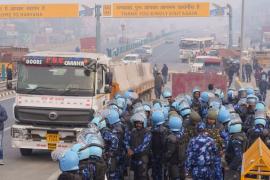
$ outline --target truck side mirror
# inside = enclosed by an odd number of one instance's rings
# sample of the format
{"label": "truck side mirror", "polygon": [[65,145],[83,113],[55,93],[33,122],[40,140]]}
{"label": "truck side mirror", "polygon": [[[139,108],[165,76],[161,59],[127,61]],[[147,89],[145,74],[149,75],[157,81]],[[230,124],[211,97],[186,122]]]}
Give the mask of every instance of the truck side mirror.
{"label": "truck side mirror", "polygon": [[112,91],[112,87],[110,85],[106,85],[104,89],[104,92],[107,93],[111,93]]}
{"label": "truck side mirror", "polygon": [[105,84],[111,86],[112,86],[113,76],[111,72],[106,72],[105,77]]}
{"label": "truck side mirror", "polygon": [[84,72],[85,76],[90,76],[90,70],[89,69],[85,69]]}

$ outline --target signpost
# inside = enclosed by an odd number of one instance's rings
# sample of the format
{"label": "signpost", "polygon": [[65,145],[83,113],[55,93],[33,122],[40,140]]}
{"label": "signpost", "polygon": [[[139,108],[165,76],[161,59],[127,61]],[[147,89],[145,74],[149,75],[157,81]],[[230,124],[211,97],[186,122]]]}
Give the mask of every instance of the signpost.
{"label": "signpost", "polygon": [[170,3],[113,3],[110,5],[104,5],[103,8],[103,16],[105,17],[122,18],[143,18],[164,17],[208,17],[210,14],[210,4],[207,2],[203,2],[199,3],[195,2],[172,2]]}
{"label": "signpost", "polygon": [[69,18],[78,17],[79,15],[79,4],[7,4],[3,5],[4,4],[0,5],[0,19],[8,19],[37,18]]}

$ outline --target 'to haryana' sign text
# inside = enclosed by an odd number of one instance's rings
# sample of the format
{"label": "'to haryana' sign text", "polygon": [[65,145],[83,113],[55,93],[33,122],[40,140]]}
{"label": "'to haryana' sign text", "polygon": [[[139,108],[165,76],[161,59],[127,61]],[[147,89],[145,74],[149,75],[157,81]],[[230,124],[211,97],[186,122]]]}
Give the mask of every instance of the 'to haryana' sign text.
{"label": "'to haryana' sign text", "polygon": [[161,17],[206,17],[210,15],[210,4],[206,2],[201,3],[193,2],[177,2],[175,3],[114,3],[111,5],[104,5],[103,8],[103,16],[121,18],[140,18]]}
{"label": "'to haryana' sign text", "polygon": [[79,15],[79,5],[77,4],[9,4],[3,5],[4,4],[0,5],[0,19],[22,18],[67,18],[78,17]]}

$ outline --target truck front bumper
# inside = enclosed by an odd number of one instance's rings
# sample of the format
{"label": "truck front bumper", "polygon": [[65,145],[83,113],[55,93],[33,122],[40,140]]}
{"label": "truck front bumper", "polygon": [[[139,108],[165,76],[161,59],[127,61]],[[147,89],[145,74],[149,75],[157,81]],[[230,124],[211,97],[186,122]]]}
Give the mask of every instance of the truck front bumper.
{"label": "truck front bumper", "polygon": [[[59,148],[67,148],[76,143],[76,139],[78,134],[82,129],[83,128],[66,128],[46,127],[27,125],[22,125],[14,124],[11,129],[12,145],[13,148],[39,149],[48,150],[53,150]],[[48,138],[48,135],[52,135],[56,138]]]}

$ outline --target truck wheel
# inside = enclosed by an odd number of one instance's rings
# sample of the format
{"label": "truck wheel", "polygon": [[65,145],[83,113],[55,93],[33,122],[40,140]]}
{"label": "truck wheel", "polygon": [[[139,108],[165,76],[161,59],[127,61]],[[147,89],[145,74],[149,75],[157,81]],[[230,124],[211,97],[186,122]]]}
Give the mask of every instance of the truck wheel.
{"label": "truck wheel", "polygon": [[32,149],[20,148],[20,152],[22,156],[30,156],[32,153]]}

